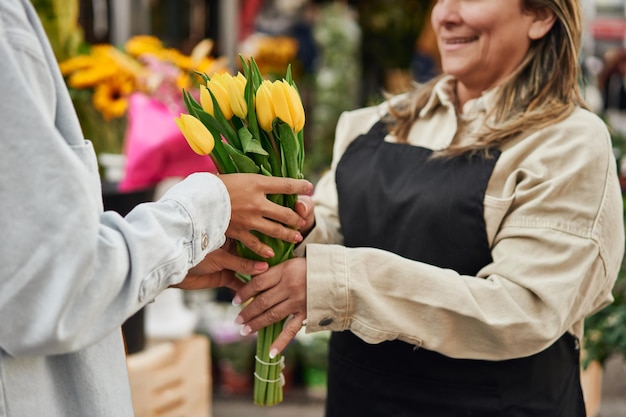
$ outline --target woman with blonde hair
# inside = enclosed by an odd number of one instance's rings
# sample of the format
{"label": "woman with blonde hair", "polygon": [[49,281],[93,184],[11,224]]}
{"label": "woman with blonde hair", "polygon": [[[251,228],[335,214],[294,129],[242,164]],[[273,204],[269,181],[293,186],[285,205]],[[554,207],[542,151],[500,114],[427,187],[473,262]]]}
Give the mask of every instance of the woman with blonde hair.
{"label": "woman with blonde hair", "polygon": [[318,182],[312,206],[299,208],[308,220],[305,240],[298,248],[302,256],[270,269],[237,292],[235,303],[255,297],[238,316],[244,333],[255,331],[274,320],[293,315],[272,347],[280,352],[305,323],[307,332],[331,330],[326,416],[585,416],[585,406],[580,384],[580,345],[585,317],[612,302],[611,292],[624,252],[622,201],[609,134],[601,119],[587,109],[578,87],[582,15],[579,0],[438,0],[430,18],[441,55],[443,75],[412,92],[376,106],[345,113],[338,123],[331,171]]}

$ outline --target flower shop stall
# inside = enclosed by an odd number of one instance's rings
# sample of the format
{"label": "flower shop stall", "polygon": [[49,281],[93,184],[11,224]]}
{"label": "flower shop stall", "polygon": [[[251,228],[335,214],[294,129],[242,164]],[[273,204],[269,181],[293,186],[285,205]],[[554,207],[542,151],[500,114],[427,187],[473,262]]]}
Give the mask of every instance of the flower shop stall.
{"label": "flower shop stall", "polygon": [[[126,164],[122,176],[112,177],[102,172],[104,178],[119,183],[120,191],[129,191],[154,186],[164,179],[170,177],[182,177],[196,171],[215,171],[210,162],[199,158],[186,147],[184,140],[176,128],[173,118],[179,114],[183,107],[181,89],[192,85],[198,81],[195,72],[212,73],[226,69],[224,59],[210,57],[213,41],[203,40],[188,56],[173,48],[166,48],[157,37],[145,35],[138,35],[129,39],[122,48],[107,44],[88,46],[86,52],[60,62],[61,71],[65,75],[85,136],[93,142],[98,155],[107,154],[124,155]],[[100,159],[101,165],[107,164]]]}

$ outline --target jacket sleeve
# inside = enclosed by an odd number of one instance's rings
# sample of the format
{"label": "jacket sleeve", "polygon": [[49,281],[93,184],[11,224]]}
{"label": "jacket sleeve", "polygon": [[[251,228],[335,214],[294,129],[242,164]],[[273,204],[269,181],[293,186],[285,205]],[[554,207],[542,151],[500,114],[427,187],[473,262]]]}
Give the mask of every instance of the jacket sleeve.
{"label": "jacket sleeve", "polygon": [[91,144],[83,139],[72,105],[44,34],[32,11],[17,8],[18,1],[2,7],[0,15],[0,88],[0,166],[2,170],[0,185],[0,226],[2,241],[0,252],[0,348],[12,356],[61,354],[78,350],[95,343],[114,331],[130,316],[168,286],[182,280],[189,268],[198,263],[206,254],[222,245],[230,214],[229,198],[223,183],[211,174],[195,174],[171,189],[157,202],[139,205],[124,218],[113,212],[103,212],[100,185],[95,157]]}

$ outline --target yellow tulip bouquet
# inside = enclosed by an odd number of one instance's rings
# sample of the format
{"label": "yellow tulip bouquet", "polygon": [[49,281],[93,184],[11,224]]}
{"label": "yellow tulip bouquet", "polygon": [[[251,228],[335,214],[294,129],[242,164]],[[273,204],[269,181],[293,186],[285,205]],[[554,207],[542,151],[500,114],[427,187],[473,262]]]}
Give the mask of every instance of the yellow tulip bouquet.
{"label": "yellow tulip bouquet", "polygon": [[[236,76],[224,72],[211,75],[201,74],[205,84],[200,86],[200,103],[187,91],[183,92],[185,103],[189,114],[181,114],[175,121],[194,152],[203,155],[209,155],[220,173],[260,173],[264,175],[302,179],[304,153],[303,132],[305,117],[303,106],[289,66],[284,79],[276,81],[264,80],[254,59],[246,60],[240,56],[244,73],[239,72]],[[281,354],[271,359],[269,354],[270,346],[285,325],[283,320],[258,331],[254,379],[254,402],[258,405],[268,406],[280,403],[283,398],[282,387],[284,383],[282,374],[283,360]],[[258,238],[274,250],[275,256],[266,261],[272,266],[293,257],[294,244],[257,233]],[[293,209],[297,200],[297,195],[282,195],[267,195],[273,202]],[[237,242],[238,253],[242,256],[252,259],[262,259],[243,244]],[[252,279],[249,275],[239,277],[245,281]]]}

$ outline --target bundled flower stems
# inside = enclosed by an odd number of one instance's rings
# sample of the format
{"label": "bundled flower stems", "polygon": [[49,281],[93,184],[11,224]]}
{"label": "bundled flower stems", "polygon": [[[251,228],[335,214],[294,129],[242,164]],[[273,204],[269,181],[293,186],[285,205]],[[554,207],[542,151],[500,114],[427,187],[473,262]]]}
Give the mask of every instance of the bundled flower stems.
{"label": "bundled flower stems", "polygon": [[[234,76],[228,73],[217,73],[212,76],[201,74],[205,84],[200,86],[200,104],[188,91],[184,91],[184,99],[189,114],[181,114],[176,123],[191,147],[198,154],[209,155],[220,173],[259,173],[263,175],[301,179],[304,155],[303,130],[305,116],[301,99],[288,66],[284,79],[275,81],[264,80],[253,58],[248,61],[240,56],[244,72]],[[281,355],[270,359],[269,353],[270,347],[283,328],[284,320],[259,330],[255,359],[254,384],[254,401],[257,405],[268,406],[280,403],[283,398],[282,387],[284,383],[282,373],[283,359]],[[258,238],[274,250],[275,256],[269,260],[261,258],[238,241],[238,253],[248,259],[265,260],[272,266],[293,257],[294,244],[255,232]],[[297,200],[297,195],[281,195],[268,195],[271,201],[293,209]],[[246,281],[253,279],[249,276],[239,276]]]}

